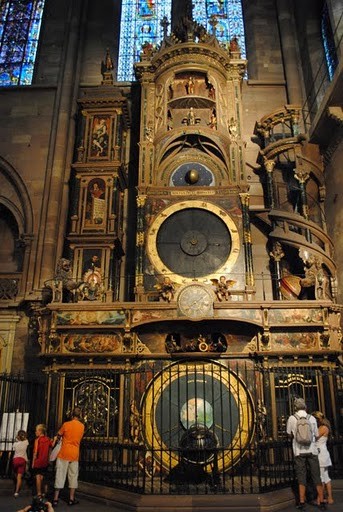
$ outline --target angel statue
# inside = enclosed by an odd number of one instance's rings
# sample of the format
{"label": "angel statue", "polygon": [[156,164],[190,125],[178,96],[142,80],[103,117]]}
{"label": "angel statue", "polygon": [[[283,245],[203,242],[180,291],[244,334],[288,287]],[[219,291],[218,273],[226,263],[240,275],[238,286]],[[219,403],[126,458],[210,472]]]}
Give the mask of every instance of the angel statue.
{"label": "angel statue", "polygon": [[167,277],[164,277],[162,282],[157,283],[157,284],[153,287],[157,289],[159,293],[159,297],[164,301],[169,302],[174,299],[175,289],[174,283],[171,281],[170,277],[166,276]]}
{"label": "angel statue", "polygon": [[217,297],[219,301],[223,301],[224,300],[226,301],[230,299],[231,294],[229,290],[230,287],[234,285],[236,281],[227,279],[226,276],[222,275],[219,279],[211,279],[211,281],[215,288],[215,292]]}

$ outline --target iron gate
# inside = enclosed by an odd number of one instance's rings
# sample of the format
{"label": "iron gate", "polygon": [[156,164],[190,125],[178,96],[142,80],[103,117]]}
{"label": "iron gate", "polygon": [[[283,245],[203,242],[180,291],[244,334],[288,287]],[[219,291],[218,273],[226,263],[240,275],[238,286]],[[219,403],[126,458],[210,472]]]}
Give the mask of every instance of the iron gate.
{"label": "iron gate", "polygon": [[[86,427],[81,453],[80,479],[99,484],[149,494],[259,493],[290,486],[294,479],[291,447],[285,431],[287,417],[291,413],[294,396],[305,397],[309,411],[322,410],[331,422],[333,429],[330,445],[333,462],[332,477],[337,476],[342,469],[342,419],[338,414],[342,407],[343,375],[340,369],[309,366],[266,367],[251,360],[230,361],[222,358],[220,362],[211,360],[141,361],[133,368],[126,367],[67,370],[50,374],[47,381],[32,383],[4,375],[0,381],[2,396],[12,397],[1,401],[1,418],[6,413],[24,409],[20,402],[25,395],[25,408],[29,414],[29,435],[33,433],[34,424],[46,421],[51,437],[76,404],[82,408]],[[2,476],[9,475],[8,463],[2,469]],[[46,391],[46,401],[35,398]],[[25,394],[14,391],[26,388]],[[47,403],[47,411],[39,405]]]}

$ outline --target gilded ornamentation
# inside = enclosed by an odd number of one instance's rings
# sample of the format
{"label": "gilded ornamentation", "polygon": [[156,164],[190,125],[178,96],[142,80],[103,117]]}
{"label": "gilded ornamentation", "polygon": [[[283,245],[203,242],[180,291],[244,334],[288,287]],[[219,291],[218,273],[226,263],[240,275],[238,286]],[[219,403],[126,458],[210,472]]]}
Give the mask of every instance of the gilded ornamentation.
{"label": "gilded ornamentation", "polygon": [[143,246],[144,244],[144,238],[145,240],[144,232],[137,232],[136,235],[136,246],[139,247]]}
{"label": "gilded ornamentation", "polygon": [[214,286],[215,293],[217,297],[217,298],[220,302],[224,301],[228,301],[231,297],[230,288],[231,287],[237,282],[229,279],[228,280],[226,276],[222,275],[219,279],[211,279],[211,281]]}
{"label": "gilded ornamentation", "polygon": [[264,158],[264,164],[265,168],[268,173],[272,173],[274,169],[276,162],[274,160],[270,160],[265,157]]}
{"label": "gilded ornamentation", "polygon": [[140,208],[144,207],[146,202],[147,196],[145,195],[138,195],[136,199],[136,201],[138,208]]}
{"label": "gilded ornamentation", "polygon": [[133,443],[138,444],[140,439],[141,434],[140,421],[140,415],[134,400],[131,400],[130,405],[130,415],[129,419],[130,429],[130,437]]}
{"label": "gilded ornamentation", "polygon": [[166,276],[167,277],[164,277],[162,281],[153,286],[155,287],[154,288],[158,290],[160,299],[163,301],[170,302],[174,299],[175,291],[175,285],[172,281],[170,277]]}

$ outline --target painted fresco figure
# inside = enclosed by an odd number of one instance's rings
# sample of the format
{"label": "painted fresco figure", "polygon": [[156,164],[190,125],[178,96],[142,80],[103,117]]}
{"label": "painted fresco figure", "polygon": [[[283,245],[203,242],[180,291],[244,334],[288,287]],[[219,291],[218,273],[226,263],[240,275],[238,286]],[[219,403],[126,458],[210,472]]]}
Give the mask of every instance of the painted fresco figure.
{"label": "painted fresco figure", "polygon": [[108,145],[109,139],[107,126],[107,122],[105,118],[95,118],[92,133],[92,156],[107,156],[108,150]]}

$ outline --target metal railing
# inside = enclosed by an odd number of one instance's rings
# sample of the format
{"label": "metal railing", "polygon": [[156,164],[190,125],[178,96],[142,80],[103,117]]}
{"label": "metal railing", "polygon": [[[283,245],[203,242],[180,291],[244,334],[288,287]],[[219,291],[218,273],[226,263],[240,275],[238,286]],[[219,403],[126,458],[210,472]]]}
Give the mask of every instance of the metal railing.
{"label": "metal railing", "polygon": [[[338,477],[343,468],[342,420],[339,415],[343,385],[343,371],[339,368],[323,368],[311,366],[264,367],[251,360],[233,361],[229,359],[220,362],[197,359],[175,361],[142,361],[134,368],[91,369],[57,372],[49,376],[49,386],[11,376],[0,376],[0,422],[2,426],[1,442],[2,452],[0,477],[11,477],[11,451],[6,444],[9,440],[9,428],[2,428],[9,413],[18,414],[26,411],[29,416],[27,429],[32,442],[34,424],[47,421],[50,437],[55,434],[60,422],[75,404],[81,405],[86,428],[81,446],[80,469],[80,480],[143,494],[253,494],[289,487],[294,480],[292,448],[285,431],[287,418],[291,412],[294,395],[305,397],[309,411],[321,409],[332,423],[332,434],[329,446],[333,462],[331,477]],[[47,419],[44,409],[46,402],[50,404]],[[41,395],[48,390],[45,401]]]}

